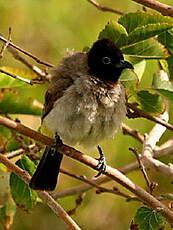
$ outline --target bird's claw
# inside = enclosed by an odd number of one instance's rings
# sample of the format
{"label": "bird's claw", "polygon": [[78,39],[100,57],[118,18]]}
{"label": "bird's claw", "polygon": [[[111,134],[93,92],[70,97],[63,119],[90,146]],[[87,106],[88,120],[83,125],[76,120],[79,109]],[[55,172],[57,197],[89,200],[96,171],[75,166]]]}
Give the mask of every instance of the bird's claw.
{"label": "bird's claw", "polygon": [[97,157],[98,163],[98,165],[96,167],[97,170],[99,170],[98,174],[94,177],[98,177],[102,174],[105,173],[106,169],[106,160],[103,152],[100,146],[97,147],[99,152],[100,157],[98,159]]}

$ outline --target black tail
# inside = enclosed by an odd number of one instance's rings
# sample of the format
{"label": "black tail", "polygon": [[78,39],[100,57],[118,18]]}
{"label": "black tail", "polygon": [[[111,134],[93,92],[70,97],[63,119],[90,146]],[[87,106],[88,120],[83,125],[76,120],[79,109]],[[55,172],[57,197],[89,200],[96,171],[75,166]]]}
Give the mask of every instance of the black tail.
{"label": "black tail", "polygon": [[34,174],[31,179],[30,183],[29,184],[30,188],[37,190],[44,190],[51,191],[55,189],[57,182],[57,180],[63,155],[57,151],[55,147],[51,147],[47,146],[41,159]]}

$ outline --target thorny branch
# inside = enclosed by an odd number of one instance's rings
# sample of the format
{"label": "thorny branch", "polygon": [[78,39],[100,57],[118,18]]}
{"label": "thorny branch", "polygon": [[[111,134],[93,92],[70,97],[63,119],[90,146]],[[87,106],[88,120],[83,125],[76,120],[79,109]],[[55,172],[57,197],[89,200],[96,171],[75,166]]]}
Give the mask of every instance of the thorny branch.
{"label": "thorny branch", "polygon": [[[136,195],[141,201],[145,203],[150,207],[158,211],[158,210],[162,212],[162,213],[166,218],[172,227],[173,225],[173,212],[153,196],[135,184],[128,178],[122,173],[116,169],[112,168],[108,165],[104,174],[111,178],[113,180],[117,182],[130,191]],[[41,142],[47,145],[49,145],[53,144],[53,139],[47,137],[21,124],[9,119],[2,116],[0,116],[0,124],[16,131],[17,132]],[[78,151],[71,147],[64,145],[60,146],[58,151],[92,168],[96,170],[96,167],[98,163],[99,162],[95,159]]]}

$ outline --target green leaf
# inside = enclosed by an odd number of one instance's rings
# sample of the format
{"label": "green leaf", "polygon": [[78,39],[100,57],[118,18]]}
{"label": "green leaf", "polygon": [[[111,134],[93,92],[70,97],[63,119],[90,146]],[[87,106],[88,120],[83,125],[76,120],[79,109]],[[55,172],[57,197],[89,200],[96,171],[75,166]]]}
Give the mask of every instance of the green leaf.
{"label": "green leaf", "polygon": [[[20,178],[15,174],[13,173],[11,173],[10,178],[10,187],[12,196],[14,201],[15,201],[16,205],[27,211],[29,211],[33,208],[37,201],[37,193],[29,188],[28,184],[27,184]],[[22,158],[16,162],[16,166],[17,165],[21,168],[27,171],[28,171],[32,176],[34,172],[36,167],[34,163],[27,157],[26,156],[22,156]]]}
{"label": "green leaf", "polygon": [[167,59],[167,60],[169,72],[171,80],[173,79],[173,55],[171,56]]}
{"label": "green leaf", "polygon": [[135,88],[134,87],[137,83],[138,82],[138,78],[134,71],[133,70],[125,69],[122,73],[120,77],[120,81],[124,84],[126,88],[131,88],[131,87]]}
{"label": "green leaf", "polygon": [[165,218],[158,212],[147,207],[140,207],[137,211],[135,216],[134,219],[135,223],[138,225],[139,229],[140,230],[158,230],[161,225],[163,225],[165,221]]}
{"label": "green leaf", "polygon": [[146,112],[155,115],[153,114],[158,114],[162,112],[163,112],[164,107],[161,99],[160,95],[159,95],[155,93],[150,92],[146,90],[141,90],[136,93],[137,101],[139,102],[142,109],[142,110]]}
{"label": "green leaf", "polygon": [[99,37],[100,38],[108,38],[115,42],[118,47],[120,47],[123,45],[121,44],[126,44],[127,42],[127,33],[124,27],[116,22],[111,22],[107,24],[104,29],[100,32]]}
{"label": "green leaf", "polygon": [[146,60],[141,60],[141,61],[135,64],[134,67],[134,72],[135,72],[137,76],[139,81],[140,81],[144,73],[146,65]]}
{"label": "green leaf", "polygon": [[1,126],[0,124],[0,137],[3,137],[7,139],[10,139],[12,135],[11,132],[12,131],[4,126]]}
{"label": "green leaf", "polygon": [[152,85],[153,89],[154,89],[158,92],[163,96],[169,99],[169,100],[173,101],[173,86],[172,82],[164,80],[162,80],[156,75],[154,75]]}
{"label": "green leaf", "polygon": [[161,43],[160,43],[155,39],[149,39],[144,41],[122,48],[122,52],[127,55],[130,55],[136,57],[151,59],[156,59],[165,58],[169,56],[168,52],[167,51]]}
{"label": "green leaf", "polygon": [[173,29],[171,29],[163,33],[158,36],[158,41],[161,42],[173,55]]}
{"label": "green leaf", "polygon": [[[28,84],[24,82],[17,79],[15,79],[5,74],[1,73],[0,74],[0,88],[13,88],[24,87],[28,87]],[[5,67],[1,67],[1,69],[8,72],[19,76],[27,79],[32,79],[37,77],[37,75],[32,73],[31,71],[27,71],[22,69],[19,69],[11,67],[7,67],[3,66]],[[30,87],[32,87],[31,85]]]}
{"label": "green leaf", "polygon": [[138,27],[129,34],[128,40],[128,44],[133,44],[153,37],[167,30],[172,28],[173,27],[173,23],[169,24],[170,23],[158,23],[156,24],[150,24],[140,27]]}
{"label": "green leaf", "polygon": [[118,21],[119,23],[125,27],[127,32],[129,33],[133,31],[138,27],[141,27],[147,25],[152,25],[157,24],[168,23],[172,24],[173,23],[173,19],[171,17],[165,16],[155,13],[154,14],[141,12],[136,12],[134,13],[129,13],[122,16]]}
{"label": "green leaf", "polygon": [[20,92],[16,89],[4,89],[0,90],[0,114],[8,113],[13,114],[26,114],[37,115],[41,115],[41,109],[42,111],[40,104],[35,100],[31,98],[25,98],[25,95],[20,94]]}

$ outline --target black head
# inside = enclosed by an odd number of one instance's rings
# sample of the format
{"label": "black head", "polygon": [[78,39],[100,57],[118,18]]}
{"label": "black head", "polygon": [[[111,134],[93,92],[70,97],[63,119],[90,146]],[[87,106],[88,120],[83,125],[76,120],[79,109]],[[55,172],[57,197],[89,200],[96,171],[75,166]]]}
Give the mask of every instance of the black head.
{"label": "black head", "polygon": [[133,65],[126,61],[125,61],[123,56],[122,53],[118,47],[116,47],[115,43],[109,39],[105,38],[103,38],[96,41],[91,48],[88,53],[88,62],[89,70],[90,74],[91,74],[103,80],[107,81],[116,82],[119,78],[122,72],[122,70],[126,68],[133,69]]}

